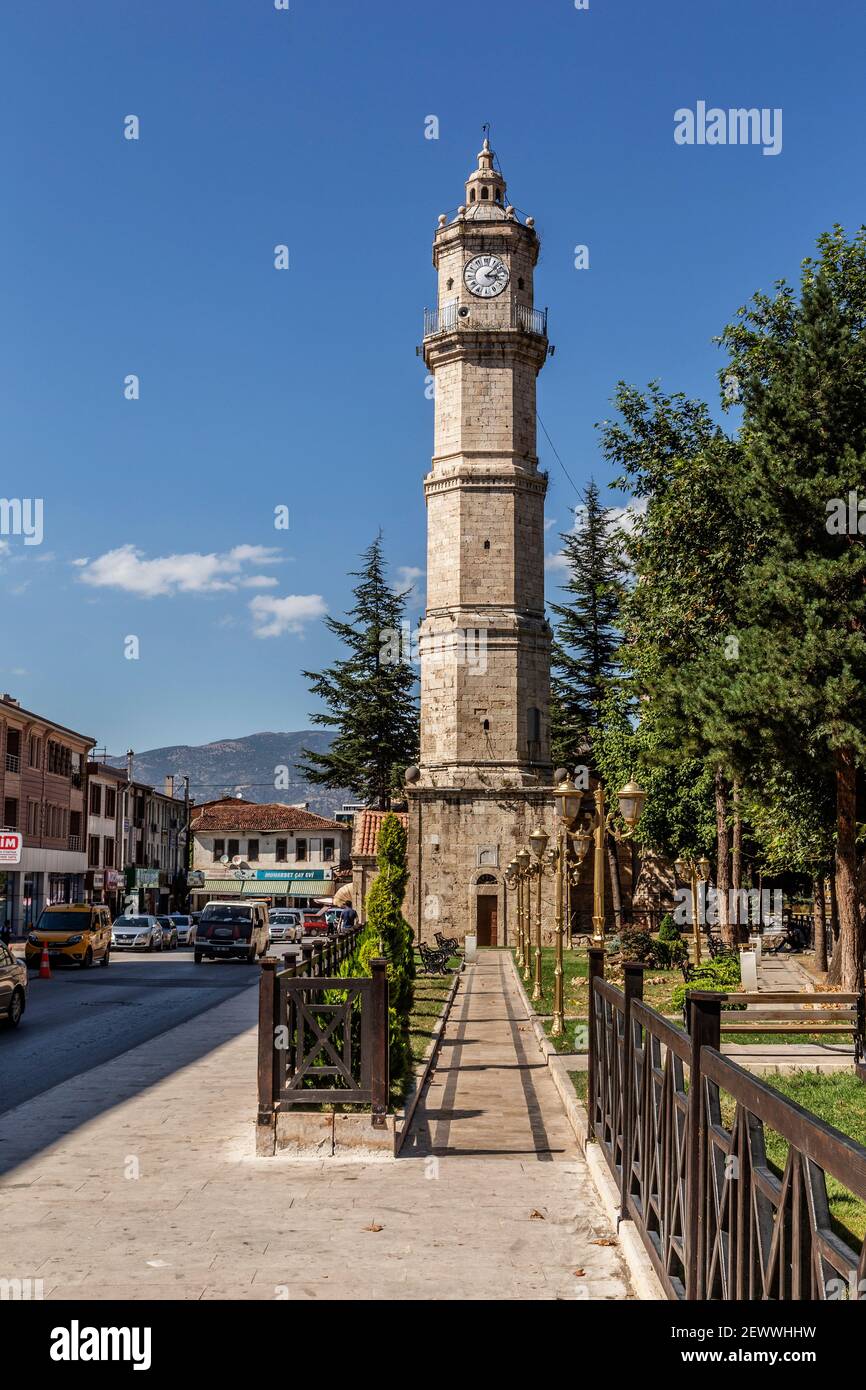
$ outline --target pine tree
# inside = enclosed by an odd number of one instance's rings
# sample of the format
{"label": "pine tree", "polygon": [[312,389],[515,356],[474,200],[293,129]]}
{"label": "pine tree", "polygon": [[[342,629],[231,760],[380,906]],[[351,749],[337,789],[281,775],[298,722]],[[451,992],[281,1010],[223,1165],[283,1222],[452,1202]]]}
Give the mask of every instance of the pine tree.
{"label": "pine tree", "polygon": [[401,1081],[411,1064],[411,1048],[409,1038],[409,1017],[413,1002],[414,962],[412,930],[402,915],[402,903],[408,876],[406,855],[407,835],[405,827],[395,814],[383,816],[378,835],[377,874],[366,898],[366,923],[358,944],[357,955],[344,968],[345,975],[352,978],[370,976],[372,959],[386,959],[389,988],[389,1067],[391,1084]]}
{"label": "pine tree", "polygon": [[322,673],[304,672],[312,693],[319,697],[326,708],[311,715],[312,723],[337,731],[327,753],[303,749],[301,770],[312,783],[334,789],[348,788],[363,802],[388,810],[392,793],[400,787],[403,770],[417,758],[419,736],[415,673],[406,658],[404,634],[404,597],[388,585],[381,533],[363,554],[361,570],[353,572],[355,602],[343,621],[328,616],[325,624],[349,652]]}
{"label": "pine tree", "polygon": [[620,639],[617,624],[624,577],[621,535],[613,524],[611,511],[600,505],[598,487],[592,481],[584,492],[574,531],[560,535],[569,575],[562,589],[568,601],[550,606],[557,619],[552,655],[551,739],[554,762],[571,768],[579,761],[579,749],[591,740],[608,683],[617,669],[617,652]]}

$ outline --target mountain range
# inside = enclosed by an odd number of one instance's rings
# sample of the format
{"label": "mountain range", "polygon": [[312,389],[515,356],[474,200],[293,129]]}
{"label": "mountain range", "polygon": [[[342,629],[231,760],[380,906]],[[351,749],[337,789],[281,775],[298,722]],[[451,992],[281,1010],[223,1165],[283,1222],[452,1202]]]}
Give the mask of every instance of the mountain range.
{"label": "mountain range", "polygon": [[[325,731],[304,730],[292,732],[263,732],[235,739],[225,739],[202,745],[173,745],[135,753],[133,771],[134,778],[161,789],[166,775],[174,775],[176,792],[181,789],[183,775],[190,776],[190,797],[197,803],[239,794],[248,800],[262,802],[306,802],[314,813],[332,817],[345,801],[355,800],[349,791],[334,791],[308,784],[297,764],[305,747],[315,751],[327,751],[333,735]],[[125,767],[125,758],[111,758],[110,763]]]}

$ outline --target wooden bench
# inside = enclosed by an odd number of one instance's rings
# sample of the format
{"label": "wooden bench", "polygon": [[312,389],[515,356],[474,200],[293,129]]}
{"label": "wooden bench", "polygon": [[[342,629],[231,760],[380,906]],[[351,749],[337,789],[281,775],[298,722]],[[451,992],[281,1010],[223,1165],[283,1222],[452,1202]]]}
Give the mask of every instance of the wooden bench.
{"label": "wooden bench", "polygon": [[864,994],[755,992],[720,995],[723,1002],[747,1006],[744,1012],[721,1008],[721,1034],[773,1033],[783,1035],[787,1033],[801,1033],[850,1036],[853,1040],[855,1062],[859,1063],[863,1056],[866,1039],[866,1013],[864,1009]]}

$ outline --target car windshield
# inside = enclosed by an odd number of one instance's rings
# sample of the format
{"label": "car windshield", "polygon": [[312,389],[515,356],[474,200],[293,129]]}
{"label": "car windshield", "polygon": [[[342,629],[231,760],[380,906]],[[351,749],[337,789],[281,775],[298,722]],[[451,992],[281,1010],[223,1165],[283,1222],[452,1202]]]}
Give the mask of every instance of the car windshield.
{"label": "car windshield", "polygon": [[125,916],[115,920],[114,925],[114,930],[140,930],[147,929],[150,925],[148,917]]}
{"label": "car windshield", "polygon": [[208,905],[204,909],[200,920],[202,924],[213,922],[242,923],[248,924],[251,920],[251,911],[249,907],[236,906],[232,904],[212,906]]}
{"label": "car windshield", "polygon": [[39,919],[37,930],[48,932],[64,932],[88,930],[91,925],[91,918],[89,912],[70,912],[44,912]]}
{"label": "car windshield", "polygon": [[172,915],[169,919],[169,921],[178,927],[184,927],[191,924],[191,920],[189,917],[181,915]]}

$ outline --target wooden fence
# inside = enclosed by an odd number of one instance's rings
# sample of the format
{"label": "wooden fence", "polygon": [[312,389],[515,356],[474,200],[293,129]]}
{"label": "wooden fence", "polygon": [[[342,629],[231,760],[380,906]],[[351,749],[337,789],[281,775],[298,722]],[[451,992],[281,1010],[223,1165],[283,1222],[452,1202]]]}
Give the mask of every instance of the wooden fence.
{"label": "wooden fence", "polygon": [[[860,1230],[866,1206],[866,1149],[785,1097],[720,1053],[721,994],[689,991],[690,1033],[686,1034],[642,1002],[643,965],[627,963],[622,990],[604,980],[604,950],[590,949],[589,1136],[598,1143],[619,1190],[622,1215],[633,1221],[669,1299],[708,1300],[809,1300],[833,1298],[866,1299],[866,1243],[831,1212],[828,1178],[841,1211],[862,1204],[850,1223]],[[783,1140],[784,1157],[774,1165],[767,1158],[767,1130]]]}
{"label": "wooden fence", "polygon": [[362,927],[313,946],[303,944],[301,961],[280,968],[276,958],[264,958],[260,977],[258,1047],[258,1123],[270,1125],[276,1112],[327,1103],[371,1108],[373,1127],[384,1127],[388,1103],[388,985],[385,960],[371,961],[372,977],[348,978],[337,975],[340,964],[354,956]]}

